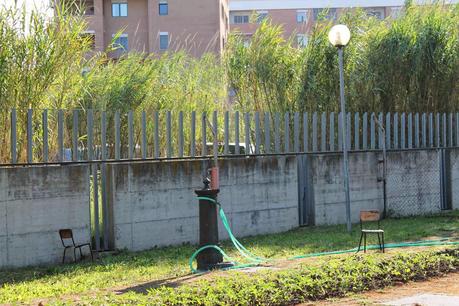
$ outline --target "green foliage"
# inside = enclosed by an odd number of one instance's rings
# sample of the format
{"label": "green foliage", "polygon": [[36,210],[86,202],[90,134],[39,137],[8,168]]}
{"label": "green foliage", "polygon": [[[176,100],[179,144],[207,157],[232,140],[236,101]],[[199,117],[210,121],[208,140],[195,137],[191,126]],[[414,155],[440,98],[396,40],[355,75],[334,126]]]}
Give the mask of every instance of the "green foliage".
{"label": "green foliage", "polygon": [[[398,19],[379,20],[367,16],[363,10],[353,10],[341,15],[338,22],[348,25],[352,34],[351,40],[345,51],[345,66],[346,96],[350,111],[381,111],[444,112],[457,110],[459,105],[459,13],[459,5],[444,6],[440,1],[428,6],[408,5],[404,14]],[[239,106],[248,110],[257,109],[287,111],[339,111],[338,63],[337,52],[330,44],[327,36],[332,23],[323,18],[315,24],[306,48],[300,49],[293,46],[293,39],[286,40],[282,38],[282,28],[265,21],[252,37],[252,43],[245,49],[242,39],[235,37],[229,40],[229,49],[226,55],[226,62],[230,84],[236,90]]]}

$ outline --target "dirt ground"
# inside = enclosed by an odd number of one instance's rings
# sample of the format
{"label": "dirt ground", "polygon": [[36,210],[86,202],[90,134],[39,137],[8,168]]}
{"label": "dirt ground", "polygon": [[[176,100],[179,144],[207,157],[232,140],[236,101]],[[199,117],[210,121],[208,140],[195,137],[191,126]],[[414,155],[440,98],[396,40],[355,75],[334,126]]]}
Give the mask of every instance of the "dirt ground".
{"label": "dirt ground", "polygon": [[459,272],[457,273],[451,273],[441,277],[432,278],[426,281],[418,282],[411,282],[406,284],[402,284],[373,291],[356,294],[343,298],[302,304],[302,306],[307,306],[312,305],[316,306],[345,305],[353,306],[360,305],[377,305],[402,298],[426,293],[433,294],[451,295],[458,296],[459,294]]}

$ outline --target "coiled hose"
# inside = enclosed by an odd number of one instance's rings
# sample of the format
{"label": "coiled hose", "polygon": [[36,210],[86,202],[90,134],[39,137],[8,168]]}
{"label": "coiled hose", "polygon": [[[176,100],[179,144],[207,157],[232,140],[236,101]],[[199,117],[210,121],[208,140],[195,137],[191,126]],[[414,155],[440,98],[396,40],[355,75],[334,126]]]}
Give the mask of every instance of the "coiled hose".
{"label": "coiled hose", "polygon": [[[204,250],[212,248],[220,252],[225,259],[229,261],[235,262],[235,266],[223,270],[225,270],[246,268],[256,266],[262,263],[270,262],[280,260],[278,259],[268,259],[254,255],[243,246],[233,234],[228,220],[220,203],[209,197],[198,197],[198,200],[204,200],[209,201],[217,205],[220,217],[224,227],[228,234],[230,239],[235,247],[239,252],[248,262],[244,264],[238,263],[236,262],[229,256],[217,245],[207,245],[200,248],[192,254],[189,260],[189,266],[193,274],[202,272],[197,270],[193,267],[193,263],[199,253]],[[385,248],[389,249],[392,248],[411,247],[459,245],[459,241],[451,241],[447,238],[443,238],[436,240],[426,240],[411,242],[391,243],[385,244]],[[306,254],[287,258],[286,260],[291,260],[332,255],[351,253],[357,252],[358,247],[346,250],[322,252]],[[379,249],[379,245],[368,245],[367,250]]]}

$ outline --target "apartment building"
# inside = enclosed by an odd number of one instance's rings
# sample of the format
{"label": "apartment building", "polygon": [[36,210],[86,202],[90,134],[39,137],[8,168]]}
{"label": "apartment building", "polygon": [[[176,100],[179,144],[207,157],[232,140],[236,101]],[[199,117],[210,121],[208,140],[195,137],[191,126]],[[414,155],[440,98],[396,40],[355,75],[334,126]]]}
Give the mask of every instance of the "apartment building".
{"label": "apartment building", "polygon": [[115,44],[120,47],[112,56],[117,57],[123,52],[134,51],[153,53],[159,54],[168,51],[174,51],[185,48],[191,55],[199,56],[208,51],[217,53],[221,53],[226,41],[229,29],[229,13],[228,0],[88,0],[84,0],[85,13],[88,23],[88,29],[84,35],[89,35],[93,38],[95,51],[104,50],[114,40]]}
{"label": "apartment building", "polygon": [[368,15],[381,19],[389,17],[396,17],[401,13],[404,4],[404,0],[311,0],[307,1],[303,0],[230,0],[230,22],[231,32],[238,33],[246,37],[247,43],[263,19],[269,18],[273,23],[282,25],[284,30],[284,36],[287,38],[293,35],[296,36],[296,42],[299,47],[305,46],[308,41],[308,36],[315,22],[320,18],[325,18],[335,20],[343,11],[354,8],[359,7],[366,11]]}

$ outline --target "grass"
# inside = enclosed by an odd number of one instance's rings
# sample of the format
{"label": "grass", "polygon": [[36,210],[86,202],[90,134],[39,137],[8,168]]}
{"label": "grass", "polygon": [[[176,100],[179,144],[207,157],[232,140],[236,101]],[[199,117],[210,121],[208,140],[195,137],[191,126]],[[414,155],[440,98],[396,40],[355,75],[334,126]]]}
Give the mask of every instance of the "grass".
{"label": "grass", "polygon": [[[164,248],[135,253],[129,252],[122,252],[117,255],[104,257],[96,263],[84,263],[54,266],[50,267],[39,267],[0,271],[0,303],[28,303],[42,299],[49,300],[57,299],[66,296],[78,296],[83,299],[88,299],[94,295],[103,297],[110,294],[106,293],[107,289],[133,286],[139,283],[147,282],[185,275],[189,273],[188,262],[189,255],[197,248],[191,245]],[[334,226],[301,228],[280,234],[258,236],[241,239],[242,243],[257,255],[272,258],[280,258],[316,252],[346,249],[355,247],[358,241],[359,234],[357,224],[350,236],[345,230],[345,226]],[[457,236],[459,232],[459,211],[446,214],[427,217],[418,217],[403,219],[392,219],[383,221],[382,225],[386,232],[386,242],[396,242],[417,240],[434,236]],[[228,242],[223,242],[223,248],[229,251],[229,255],[237,258],[236,253]]]}

